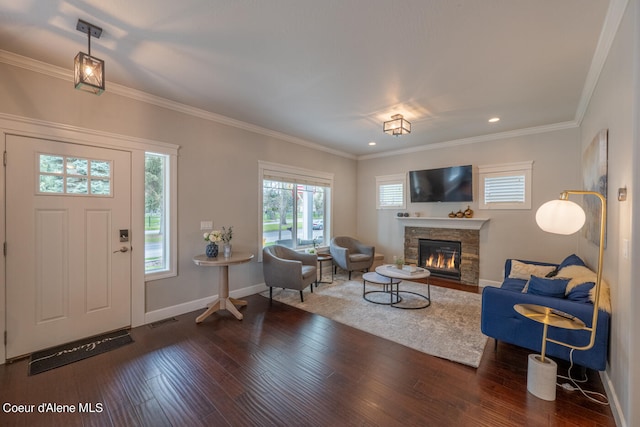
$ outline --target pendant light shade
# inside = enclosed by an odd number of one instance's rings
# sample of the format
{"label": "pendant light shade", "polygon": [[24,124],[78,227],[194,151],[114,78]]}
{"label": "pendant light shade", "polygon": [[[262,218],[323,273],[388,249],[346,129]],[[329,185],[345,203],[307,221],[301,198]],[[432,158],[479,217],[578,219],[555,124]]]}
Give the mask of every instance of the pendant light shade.
{"label": "pendant light shade", "polygon": [[102,28],[78,19],[77,30],[87,34],[88,38],[88,53],[79,52],[74,59],[74,85],[76,89],[87,91],[99,95],[103,93],[105,89],[105,65],[104,61],[91,55],[91,37],[99,38],[102,32]]}

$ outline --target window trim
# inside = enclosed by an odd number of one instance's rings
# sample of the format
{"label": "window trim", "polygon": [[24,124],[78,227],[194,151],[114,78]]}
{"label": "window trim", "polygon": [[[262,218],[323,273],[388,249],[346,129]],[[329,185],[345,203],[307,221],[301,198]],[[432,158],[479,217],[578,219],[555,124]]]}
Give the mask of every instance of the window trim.
{"label": "window trim", "polygon": [[[527,210],[531,209],[532,199],[531,191],[532,187],[532,171],[533,161],[518,162],[478,166],[479,186],[478,190],[479,194],[478,208],[489,210],[508,210],[512,209],[519,210]],[[489,204],[485,203],[485,179],[490,177],[515,176],[522,175],[525,177],[525,198],[524,202],[497,202]]]}
{"label": "window trim", "polygon": [[325,237],[326,241],[330,240],[332,234],[331,232],[333,212],[332,205],[334,174],[329,172],[319,171],[293,166],[265,161],[258,160],[258,207],[259,211],[257,216],[258,220],[258,257],[257,261],[262,263],[263,216],[262,218],[263,204],[263,194],[264,180],[283,179],[281,180],[303,184],[314,185],[327,187],[329,192],[329,196],[326,201],[325,211],[328,218],[324,218],[324,229],[327,234]]}
{"label": "window trim", "polygon": [[[406,174],[394,174],[392,175],[376,176],[375,178],[376,186],[375,184],[376,192],[376,209],[380,210],[395,209],[393,210],[402,209],[406,209],[407,200],[406,193]],[[380,203],[380,187],[384,185],[392,185],[395,184],[402,184],[402,203],[394,205],[386,205],[382,206]]]}

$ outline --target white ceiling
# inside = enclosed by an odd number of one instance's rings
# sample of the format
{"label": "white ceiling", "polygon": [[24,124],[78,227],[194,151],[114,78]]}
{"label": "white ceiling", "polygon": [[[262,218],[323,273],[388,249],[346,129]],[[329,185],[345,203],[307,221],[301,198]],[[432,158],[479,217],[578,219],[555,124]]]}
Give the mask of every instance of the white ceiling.
{"label": "white ceiling", "polygon": [[[101,39],[92,39],[92,54],[106,61],[107,93],[114,83],[258,127],[286,134],[294,140],[316,144],[350,155],[359,156],[524,129],[549,126],[578,121],[602,63],[603,50],[609,49],[599,38],[613,31],[609,11],[627,0],[593,0],[179,0],[20,0],[0,0],[0,49],[70,70],[77,51],[87,51],[87,36],[75,29],[79,18],[104,28]],[[412,122],[412,134],[396,138],[382,133],[382,122],[399,112]],[[495,115],[502,119],[494,125],[487,122]]]}

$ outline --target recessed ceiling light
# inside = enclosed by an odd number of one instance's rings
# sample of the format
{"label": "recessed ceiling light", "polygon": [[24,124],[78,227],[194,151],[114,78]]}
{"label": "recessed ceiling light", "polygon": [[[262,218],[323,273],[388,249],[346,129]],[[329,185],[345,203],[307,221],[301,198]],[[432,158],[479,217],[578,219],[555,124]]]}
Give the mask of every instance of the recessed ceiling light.
{"label": "recessed ceiling light", "polygon": [[376,142],[372,141],[367,144],[370,146],[375,146],[376,144]]}
{"label": "recessed ceiling light", "polygon": [[498,117],[493,117],[488,120],[489,123],[494,123],[500,121],[500,118]]}

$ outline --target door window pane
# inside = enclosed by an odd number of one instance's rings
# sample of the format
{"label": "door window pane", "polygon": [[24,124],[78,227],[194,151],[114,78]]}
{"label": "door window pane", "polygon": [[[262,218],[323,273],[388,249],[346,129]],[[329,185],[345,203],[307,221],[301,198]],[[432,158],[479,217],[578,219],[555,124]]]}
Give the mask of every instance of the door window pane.
{"label": "door window pane", "polygon": [[110,189],[111,181],[107,179],[91,179],[91,193],[97,195],[110,195]]}
{"label": "door window pane", "polygon": [[39,191],[43,193],[64,193],[64,182],[62,176],[44,175],[40,175]]}
{"label": "door window pane", "polygon": [[88,194],[88,187],[87,185],[88,181],[86,178],[82,178],[68,177],[66,186],[68,194]]}
{"label": "door window pane", "polygon": [[66,170],[68,175],[75,175],[88,176],[88,159],[71,158],[67,158],[66,165]]}
{"label": "door window pane", "polygon": [[94,177],[109,177],[111,174],[111,162],[106,161],[102,161],[92,160],[91,163],[91,175]]}
{"label": "door window pane", "polygon": [[62,156],[46,155],[40,155],[40,172],[53,173],[63,173],[63,168],[64,159]]}
{"label": "door window pane", "polygon": [[111,181],[112,166],[110,161],[61,156],[49,154],[38,154],[39,174],[37,178],[38,186],[37,192],[51,195],[55,194],[62,195],[91,196],[111,196],[112,192]]}

